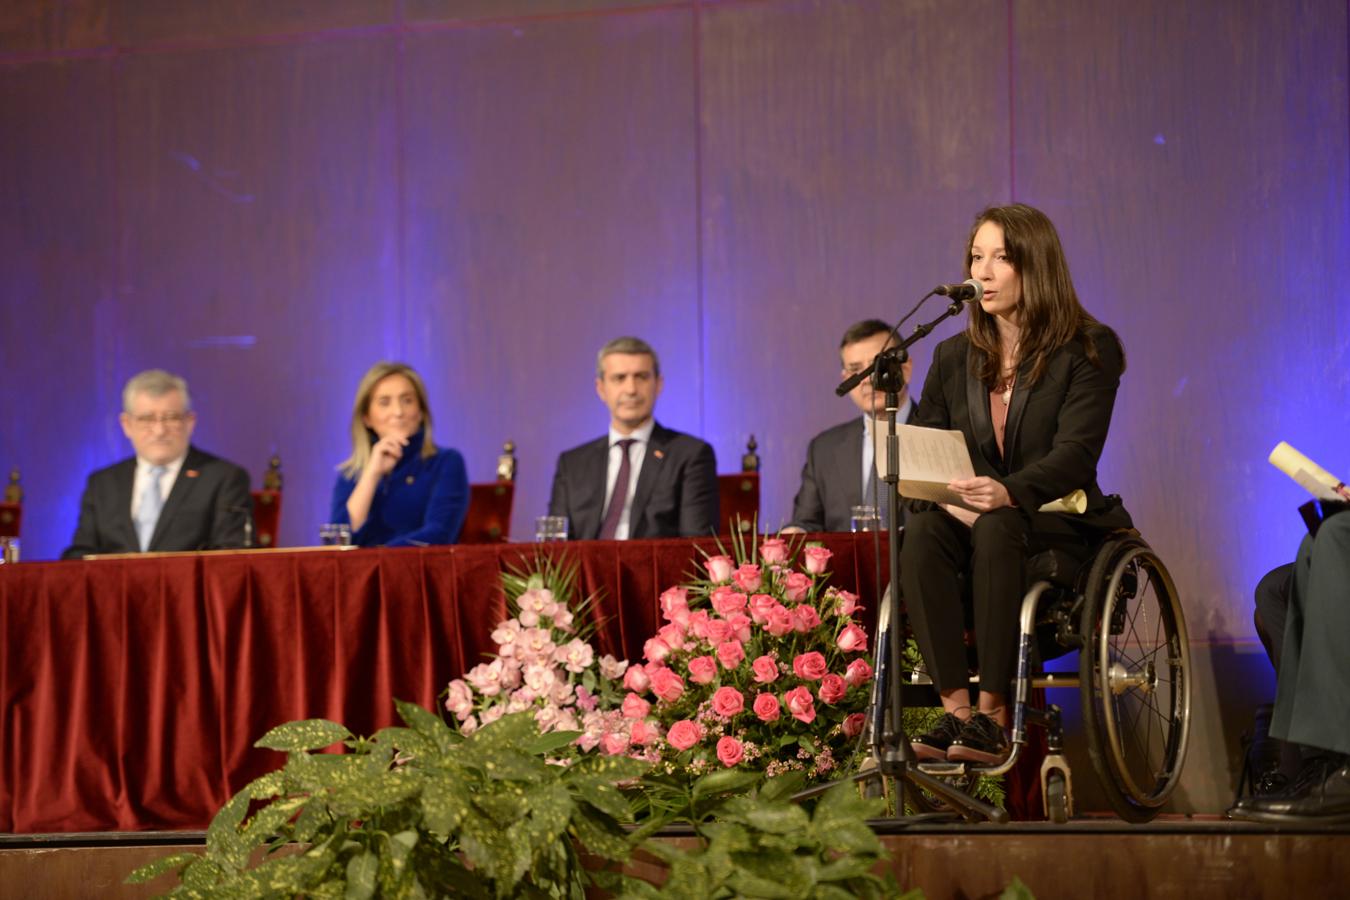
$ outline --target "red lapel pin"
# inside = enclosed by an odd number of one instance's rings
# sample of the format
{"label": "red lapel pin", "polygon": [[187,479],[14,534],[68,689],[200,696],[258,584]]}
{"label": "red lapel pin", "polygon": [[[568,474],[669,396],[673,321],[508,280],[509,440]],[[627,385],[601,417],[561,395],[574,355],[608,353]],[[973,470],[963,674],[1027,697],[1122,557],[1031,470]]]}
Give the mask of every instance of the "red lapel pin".
{"label": "red lapel pin", "polygon": [[664,453],[661,449],[657,449],[653,451],[655,458],[659,460],[664,458]]}
{"label": "red lapel pin", "polygon": [[184,475],[189,478],[195,478],[199,476],[199,471],[194,469],[185,470]]}

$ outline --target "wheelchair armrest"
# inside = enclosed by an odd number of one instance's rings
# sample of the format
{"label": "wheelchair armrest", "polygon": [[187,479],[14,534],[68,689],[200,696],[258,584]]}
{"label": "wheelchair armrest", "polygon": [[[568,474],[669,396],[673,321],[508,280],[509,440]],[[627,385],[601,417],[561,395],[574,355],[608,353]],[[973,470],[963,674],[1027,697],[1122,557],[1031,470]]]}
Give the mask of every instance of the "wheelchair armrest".
{"label": "wheelchair armrest", "polygon": [[1074,586],[1075,579],[1083,562],[1080,558],[1059,549],[1052,548],[1033,555],[1028,560],[1027,576],[1029,585],[1041,581],[1047,581],[1056,586],[1069,588]]}

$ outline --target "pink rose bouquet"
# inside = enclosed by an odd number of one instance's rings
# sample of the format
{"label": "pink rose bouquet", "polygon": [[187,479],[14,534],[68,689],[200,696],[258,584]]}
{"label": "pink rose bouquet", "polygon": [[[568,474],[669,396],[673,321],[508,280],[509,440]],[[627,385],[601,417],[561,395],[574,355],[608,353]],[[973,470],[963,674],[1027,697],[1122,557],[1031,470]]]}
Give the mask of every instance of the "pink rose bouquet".
{"label": "pink rose bouquet", "polygon": [[[627,667],[623,683],[627,692],[620,706],[605,714],[606,731],[593,738],[601,753],[626,753],[661,764],[668,773],[698,775],[721,768],[759,769],[772,775],[800,769],[812,780],[833,777],[837,768],[849,760],[861,732],[873,675],[866,632],[854,618],[861,608],[856,595],[830,584],[829,552],[823,548],[794,546],[779,538],[766,538],[760,543],[707,558],[704,579],[664,591],[659,601],[665,624],[645,645],[645,659]],[[452,700],[463,707],[463,691],[457,689]]]}

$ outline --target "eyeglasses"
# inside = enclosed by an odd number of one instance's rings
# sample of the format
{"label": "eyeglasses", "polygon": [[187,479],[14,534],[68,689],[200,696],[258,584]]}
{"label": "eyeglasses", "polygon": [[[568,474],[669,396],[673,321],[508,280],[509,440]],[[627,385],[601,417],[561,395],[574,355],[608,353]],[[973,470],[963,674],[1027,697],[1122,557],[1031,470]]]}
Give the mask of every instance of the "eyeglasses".
{"label": "eyeglasses", "polygon": [[130,420],[138,427],[144,429],[149,429],[158,423],[163,424],[166,428],[173,429],[181,428],[193,414],[189,412],[171,412],[173,413],[147,414],[135,416],[130,416]]}

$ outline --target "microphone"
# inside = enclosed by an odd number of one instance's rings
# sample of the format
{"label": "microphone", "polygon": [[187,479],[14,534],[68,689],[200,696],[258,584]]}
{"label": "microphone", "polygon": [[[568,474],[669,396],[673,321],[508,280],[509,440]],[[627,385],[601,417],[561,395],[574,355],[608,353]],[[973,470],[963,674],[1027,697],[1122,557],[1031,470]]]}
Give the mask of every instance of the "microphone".
{"label": "microphone", "polygon": [[938,295],[949,297],[952,301],[966,301],[976,303],[980,302],[984,294],[984,286],[979,280],[972,278],[958,284],[940,284],[932,292]]}

